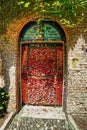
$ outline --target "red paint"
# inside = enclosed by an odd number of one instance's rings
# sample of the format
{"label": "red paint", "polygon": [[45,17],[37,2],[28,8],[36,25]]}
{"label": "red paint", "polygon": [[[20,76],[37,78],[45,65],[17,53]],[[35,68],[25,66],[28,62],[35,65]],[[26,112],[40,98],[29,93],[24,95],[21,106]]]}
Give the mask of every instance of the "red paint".
{"label": "red paint", "polygon": [[62,96],[63,78],[63,48],[62,46],[58,46],[55,48],[46,47],[44,48],[30,48],[27,46],[22,46],[21,59],[21,72],[22,90],[22,102],[26,104],[29,103],[27,104],[48,105],[62,105]]}

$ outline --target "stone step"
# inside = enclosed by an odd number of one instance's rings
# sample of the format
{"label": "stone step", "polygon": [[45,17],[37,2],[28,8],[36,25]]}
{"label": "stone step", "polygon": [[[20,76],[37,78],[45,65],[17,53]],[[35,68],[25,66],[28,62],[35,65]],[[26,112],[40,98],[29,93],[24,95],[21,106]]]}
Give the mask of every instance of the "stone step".
{"label": "stone step", "polygon": [[24,106],[20,112],[16,115],[11,124],[7,130],[66,130],[66,121],[65,114],[63,112],[61,106],[60,108],[58,107],[49,107],[43,106],[45,107],[41,106],[26,106],[28,105]]}

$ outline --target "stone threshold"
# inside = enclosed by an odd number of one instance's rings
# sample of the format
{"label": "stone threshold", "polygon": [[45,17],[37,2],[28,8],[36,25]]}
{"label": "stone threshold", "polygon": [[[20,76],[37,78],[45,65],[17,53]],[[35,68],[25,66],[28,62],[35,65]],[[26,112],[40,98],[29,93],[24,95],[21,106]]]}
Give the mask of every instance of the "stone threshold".
{"label": "stone threshold", "polygon": [[38,106],[27,105],[23,106],[23,107],[19,113],[20,115],[20,117],[29,117],[34,118],[49,119],[62,119],[60,120],[67,119],[65,117],[65,113],[63,112],[62,107],[56,106],[53,107],[49,106]]}

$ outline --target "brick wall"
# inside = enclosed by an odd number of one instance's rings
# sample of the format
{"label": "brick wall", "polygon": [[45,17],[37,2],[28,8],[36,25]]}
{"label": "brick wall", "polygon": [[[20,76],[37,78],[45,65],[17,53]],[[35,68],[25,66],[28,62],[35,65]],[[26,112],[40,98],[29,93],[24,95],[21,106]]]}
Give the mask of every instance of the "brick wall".
{"label": "brick wall", "polygon": [[[87,48],[87,46],[85,45],[87,42],[87,31],[85,27],[87,26],[86,21],[82,23],[75,27],[66,27],[66,30],[64,26],[65,25],[62,25],[65,32],[67,32],[66,35],[67,41],[66,45],[68,46],[67,52],[66,52],[68,56],[67,59],[66,64],[67,62],[67,71],[64,73],[67,73],[67,77],[65,77],[66,81],[65,86],[65,91],[64,104],[66,107],[66,112],[70,114],[78,114],[82,115],[87,116],[87,57],[87,53],[84,48],[83,45]],[[24,15],[18,18],[16,18],[12,21],[10,23],[8,27],[6,35],[3,36],[0,40],[0,49],[2,54],[3,64],[3,73],[5,80],[5,86],[8,90],[9,92],[10,98],[8,106],[8,111],[15,111],[18,105],[19,90],[20,88],[19,83],[20,85],[19,71],[20,67],[19,62],[19,56],[18,41],[19,35],[22,29],[26,23],[30,21],[39,17],[38,15],[31,15],[31,16],[27,14]]]}
{"label": "brick wall", "polygon": [[74,28],[72,28],[68,30],[69,38],[69,44],[68,61],[68,70],[67,74],[68,72],[67,81],[67,103],[66,101],[67,109],[67,113],[75,114],[85,116],[87,116],[87,51],[86,53],[87,45],[87,31],[85,27],[87,27],[87,21],[85,17],[85,22],[81,23],[81,24]]}

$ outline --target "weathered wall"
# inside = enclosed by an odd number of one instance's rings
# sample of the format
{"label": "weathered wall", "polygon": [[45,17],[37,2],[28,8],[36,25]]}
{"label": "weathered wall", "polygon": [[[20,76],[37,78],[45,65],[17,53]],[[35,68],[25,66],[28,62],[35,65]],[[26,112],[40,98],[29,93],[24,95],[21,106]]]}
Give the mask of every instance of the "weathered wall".
{"label": "weathered wall", "polygon": [[[86,20],[85,22],[77,26],[72,28],[66,27],[66,29],[64,29],[67,33],[67,41],[66,45],[68,46],[67,52],[65,53],[68,53],[68,57],[66,62],[68,66],[67,67],[67,72],[66,70],[67,76],[66,78],[65,76],[66,81],[65,86],[65,93],[66,97],[64,97],[64,103],[66,107],[66,112],[70,114],[79,114],[85,116],[87,116],[87,57],[87,53],[84,48],[85,47],[87,48],[87,46],[85,45],[87,41],[87,29],[84,27],[87,27]],[[19,87],[20,89],[19,82],[20,84],[19,71],[20,67],[19,66],[19,56],[18,43],[18,39],[20,32],[26,23],[30,21],[39,17],[37,14],[34,15],[26,14],[22,16],[13,20],[9,25],[7,30],[6,36],[0,40],[0,49],[2,54],[3,64],[3,74],[5,78],[5,81],[6,87],[9,91],[10,100],[9,101],[8,107],[8,111],[15,111],[18,105]]]}
{"label": "weathered wall", "polygon": [[87,116],[87,31],[86,26],[87,28],[87,22],[85,17],[85,21],[76,27],[72,29],[70,29],[68,30],[69,36],[69,44],[68,61],[68,67],[67,84],[67,103],[66,101],[67,109],[67,113],[77,114],[78,116],[78,114],[83,116]]}
{"label": "weathered wall", "polygon": [[0,45],[1,50],[2,64],[3,65],[2,69],[2,73],[4,77],[5,83],[5,87],[9,92],[10,97],[9,101],[10,105],[8,105],[9,111],[11,110],[15,110],[16,106],[15,108],[16,96],[15,98],[16,94],[16,88],[15,81],[16,83],[15,76],[16,78],[15,72],[12,72],[15,70],[11,70],[12,66],[16,64],[16,54],[17,56],[16,51],[16,47],[13,41],[10,39],[9,40],[5,37],[3,37],[0,42],[1,47]]}

